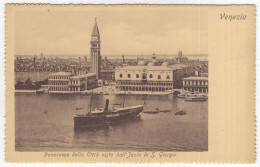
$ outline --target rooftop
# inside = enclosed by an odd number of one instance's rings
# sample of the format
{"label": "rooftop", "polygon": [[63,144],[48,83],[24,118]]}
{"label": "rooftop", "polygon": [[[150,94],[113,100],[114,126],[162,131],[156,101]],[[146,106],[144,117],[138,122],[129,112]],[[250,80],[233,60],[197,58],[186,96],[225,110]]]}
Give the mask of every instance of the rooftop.
{"label": "rooftop", "polygon": [[88,73],[88,74],[79,75],[71,77],[71,79],[75,79],[84,78],[91,76],[95,76],[97,74],[92,73]]}
{"label": "rooftop", "polygon": [[111,72],[115,72],[115,70],[111,69],[107,69],[109,70],[101,70],[101,73]]}
{"label": "rooftop", "polygon": [[51,76],[69,76],[73,74],[69,72],[56,72],[58,73],[53,73],[49,75]]}
{"label": "rooftop", "polygon": [[208,80],[208,77],[197,77],[193,76],[191,77],[183,78],[183,80]]}
{"label": "rooftop", "polygon": [[144,70],[142,69],[151,70],[162,70],[160,71],[165,70],[174,70],[174,68],[162,66],[127,66],[119,68],[116,70]]}
{"label": "rooftop", "polygon": [[171,65],[170,67],[175,68],[179,68],[188,67],[188,65],[184,64],[173,64],[175,65]]}

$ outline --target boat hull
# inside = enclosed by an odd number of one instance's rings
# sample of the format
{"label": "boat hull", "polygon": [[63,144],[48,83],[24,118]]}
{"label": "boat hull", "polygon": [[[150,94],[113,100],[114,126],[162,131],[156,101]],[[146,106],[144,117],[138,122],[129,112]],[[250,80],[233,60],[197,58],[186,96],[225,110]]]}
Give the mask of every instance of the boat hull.
{"label": "boat hull", "polygon": [[206,101],[206,98],[204,97],[202,98],[185,98],[185,101]]}
{"label": "boat hull", "polygon": [[74,129],[90,128],[99,127],[106,127],[111,125],[120,123],[125,122],[131,120],[135,120],[140,118],[140,112],[142,112],[143,108],[143,106],[136,106],[138,107],[123,108],[119,110],[116,112],[111,112],[105,113],[98,115],[78,115],[74,116]]}
{"label": "boat hull", "polygon": [[186,98],[186,95],[180,94],[178,94],[177,97],[180,98]]}
{"label": "boat hull", "polygon": [[105,117],[99,117],[83,116],[74,116],[74,129],[84,128],[101,127],[105,127],[109,125],[110,124],[106,121]]}

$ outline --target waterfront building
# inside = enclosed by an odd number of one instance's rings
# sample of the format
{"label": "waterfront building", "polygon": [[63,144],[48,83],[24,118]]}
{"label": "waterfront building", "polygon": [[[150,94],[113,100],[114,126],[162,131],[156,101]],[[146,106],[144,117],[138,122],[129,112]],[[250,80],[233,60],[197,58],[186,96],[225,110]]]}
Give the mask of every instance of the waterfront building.
{"label": "waterfront building", "polygon": [[203,77],[208,77],[208,73],[201,73],[200,76]]}
{"label": "waterfront building", "polygon": [[182,89],[183,85],[182,84],[182,79],[188,77],[192,76],[191,75],[191,72],[189,67],[187,65],[183,64],[176,64],[169,66],[169,67],[173,69],[173,88],[176,89]]}
{"label": "waterfront building", "polygon": [[90,73],[88,74],[80,75],[76,76],[73,76],[69,78],[69,82],[68,87],[69,87],[69,91],[82,91],[92,89],[97,87],[96,76],[96,74]]}
{"label": "waterfront building", "polygon": [[104,83],[113,82],[115,79],[115,70],[101,70],[101,79],[102,79]]}
{"label": "waterfront building", "polygon": [[161,92],[168,91],[175,89],[181,89],[182,87],[182,80],[184,76],[188,76],[185,72],[187,71],[183,70],[187,68],[187,66],[185,65],[176,65],[168,66],[168,63],[166,61],[160,65],[156,65],[157,63],[156,59],[154,57],[148,64],[144,61],[143,60],[138,63],[138,66],[127,66],[119,68],[117,68],[115,72],[116,88],[123,91],[157,91]]}
{"label": "waterfront building", "polygon": [[183,81],[183,89],[191,92],[208,92],[208,78],[206,77],[187,77],[189,78],[184,78]]}
{"label": "waterfront building", "polygon": [[100,45],[100,36],[98,26],[95,18],[95,22],[91,37],[91,60],[92,64],[91,69],[91,73],[97,74],[96,75],[97,79],[100,79],[100,72],[101,62]]}
{"label": "waterfront building", "polygon": [[44,85],[44,87],[47,87],[49,92],[53,92],[57,93],[61,92],[78,91],[82,91],[92,89],[97,87],[97,83],[96,74],[91,73],[80,75],[73,75],[72,73],[68,72],[58,72],[56,73],[50,74],[49,78],[48,79],[48,85]]}
{"label": "waterfront building", "polygon": [[172,90],[173,88],[173,69],[168,67],[158,66],[127,66],[116,70],[115,74],[116,86],[119,90],[130,91],[163,91]]}
{"label": "waterfront building", "polygon": [[72,75],[72,73],[68,72],[59,72],[51,74],[50,75],[48,79],[48,90],[51,91],[69,91],[69,86],[68,88],[69,80],[69,79]]}

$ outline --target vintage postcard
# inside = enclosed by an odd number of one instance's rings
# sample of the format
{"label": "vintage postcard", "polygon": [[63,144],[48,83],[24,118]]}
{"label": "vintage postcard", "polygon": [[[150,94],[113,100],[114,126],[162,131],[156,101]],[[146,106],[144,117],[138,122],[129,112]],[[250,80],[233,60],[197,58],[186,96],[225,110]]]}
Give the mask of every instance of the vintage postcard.
{"label": "vintage postcard", "polygon": [[7,4],[5,8],[6,20],[6,123],[5,157],[7,162],[33,163],[38,162],[97,163],[254,163],[256,158],[255,145],[255,54],[256,40],[255,33],[256,9],[254,5],[229,5],[225,6],[205,5],[69,5],[33,4]]}

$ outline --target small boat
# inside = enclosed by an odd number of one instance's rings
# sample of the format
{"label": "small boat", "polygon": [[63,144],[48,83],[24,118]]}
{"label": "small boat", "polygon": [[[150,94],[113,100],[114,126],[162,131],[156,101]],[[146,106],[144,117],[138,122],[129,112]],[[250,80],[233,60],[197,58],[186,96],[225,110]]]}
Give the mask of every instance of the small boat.
{"label": "small boat", "polygon": [[142,112],[149,114],[158,114],[160,111],[157,107],[156,110],[144,111]]}
{"label": "small boat", "polygon": [[36,90],[36,92],[38,95],[43,94],[44,94],[44,90]]}
{"label": "small boat", "polygon": [[181,111],[176,112],[175,115],[186,115],[186,111],[185,113],[182,109]]}
{"label": "small boat", "polygon": [[160,112],[171,112],[171,110],[160,110]]}
{"label": "small boat", "polygon": [[192,96],[191,97],[187,97],[186,96],[185,101],[206,101],[207,98],[204,96]]}
{"label": "small boat", "polygon": [[195,97],[203,97],[207,98],[207,96],[205,94],[197,92],[184,92],[186,93],[178,94],[177,97],[180,98]]}
{"label": "small boat", "polygon": [[185,98],[186,96],[186,94],[178,94],[177,97],[180,98]]}
{"label": "small boat", "polygon": [[185,96],[185,101],[203,101],[207,100],[207,97],[205,96],[206,95],[198,92],[193,92],[191,93],[187,93]]}
{"label": "small boat", "polygon": [[158,114],[160,112],[157,110],[153,111],[143,111],[143,113],[152,114]]}

